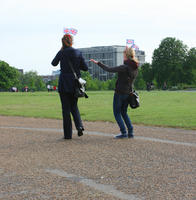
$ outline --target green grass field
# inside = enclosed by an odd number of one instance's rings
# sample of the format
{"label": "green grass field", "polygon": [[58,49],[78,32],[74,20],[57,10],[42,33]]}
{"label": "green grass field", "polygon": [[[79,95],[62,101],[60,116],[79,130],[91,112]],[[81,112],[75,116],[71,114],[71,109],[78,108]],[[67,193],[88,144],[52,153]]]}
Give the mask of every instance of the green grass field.
{"label": "green grass field", "polygon": [[[172,91],[153,91],[149,92],[143,91],[139,91],[141,106],[140,108],[134,110],[130,108],[128,110],[129,115],[133,123],[138,124],[161,126],[186,128],[189,129],[196,129],[196,92]],[[23,93],[0,93],[0,115],[17,116],[48,118],[62,119],[60,99],[59,98],[58,93],[54,92],[49,93],[47,92]],[[79,98],[79,107],[81,115],[83,120],[94,121],[115,121],[113,114],[112,108],[113,96],[113,91],[88,91],[89,99]]]}

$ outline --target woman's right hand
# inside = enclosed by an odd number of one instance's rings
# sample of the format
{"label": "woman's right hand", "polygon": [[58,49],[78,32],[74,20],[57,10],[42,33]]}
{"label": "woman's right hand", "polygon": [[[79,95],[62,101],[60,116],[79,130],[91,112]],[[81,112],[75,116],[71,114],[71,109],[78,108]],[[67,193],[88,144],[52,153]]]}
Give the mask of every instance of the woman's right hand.
{"label": "woman's right hand", "polygon": [[90,59],[90,61],[96,64],[98,64],[98,61],[94,60],[95,59]]}

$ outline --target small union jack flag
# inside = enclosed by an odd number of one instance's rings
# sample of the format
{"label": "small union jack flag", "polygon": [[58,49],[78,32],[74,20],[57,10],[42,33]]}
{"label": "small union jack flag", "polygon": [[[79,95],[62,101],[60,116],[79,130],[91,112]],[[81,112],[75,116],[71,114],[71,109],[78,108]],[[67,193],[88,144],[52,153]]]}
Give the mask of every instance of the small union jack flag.
{"label": "small union jack flag", "polygon": [[76,29],[72,28],[64,28],[64,32],[65,34],[69,34],[76,35],[78,31]]}
{"label": "small union jack flag", "polygon": [[69,28],[65,28],[64,31],[65,34],[69,34],[70,33],[70,29]]}
{"label": "small union jack flag", "polygon": [[127,39],[126,42],[126,44],[134,44],[134,40],[132,39]]}
{"label": "small union jack flag", "polygon": [[135,46],[135,50],[139,50],[139,48],[136,44]]}
{"label": "small union jack flag", "polygon": [[71,27],[70,32],[71,34],[76,35],[78,31],[76,29],[72,28]]}
{"label": "small union jack flag", "polygon": [[131,48],[135,48],[136,45],[134,43],[131,47]]}

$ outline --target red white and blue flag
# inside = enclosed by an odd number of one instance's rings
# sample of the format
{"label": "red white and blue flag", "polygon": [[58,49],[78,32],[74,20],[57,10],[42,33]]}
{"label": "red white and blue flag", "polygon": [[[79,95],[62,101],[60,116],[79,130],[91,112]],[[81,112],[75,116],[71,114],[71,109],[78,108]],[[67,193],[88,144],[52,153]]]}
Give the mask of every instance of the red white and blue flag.
{"label": "red white and blue flag", "polygon": [[134,44],[130,47],[133,48],[136,50],[139,50],[139,47],[135,44]]}
{"label": "red white and blue flag", "polygon": [[127,39],[126,42],[126,44],[134,44],[134,40],[132,39]]}
{"label": "red white and blue flag", "polygon": [[76,35],[78,31],[76,29],[72,28],[64,28],[64,32],[65,34],[69,34]]}
{"label": "red white and blue flag", "polygon": [[71,34],[76,35],[78,31],[76,29],[72,28],[70,30]]}
{"label": "red white and blue flag", "polygon": [[69,28],[65,28],[64,31],[65,34],[69,34],[70,32]]}
{"label": "red white and blue flag", "polygon": [[136,49],[134,50],[139,50],[139,48],[136,44],[134,48]]}
{"label": "red white and blue flag", "polygon": [[136,49],[134,50],[139,50],[139,47],[136,45],[134,40],[132,39],[127,39],[126,41],[127,47],[130,46],[130,47]]}

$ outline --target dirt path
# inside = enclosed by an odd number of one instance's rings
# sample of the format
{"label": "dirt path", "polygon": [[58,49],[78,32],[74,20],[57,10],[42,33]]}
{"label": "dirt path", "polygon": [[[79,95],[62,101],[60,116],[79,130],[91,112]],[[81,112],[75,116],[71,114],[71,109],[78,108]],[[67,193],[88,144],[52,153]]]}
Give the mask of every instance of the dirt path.
{"label": "dirt path", "polygon": [[62,120],[40,119],[33,118],[11,117],[0,116],[0,199],[4,200],[7,199],[47,199],[72,200],[105,199],[109,200],[124,199],[176,199],[180,200],[189,199],[193,200],[196,196],[196,132],[178,129],[138,126],[134,126],[135,139],[129,139],[117,140],[113,139],[113,135],[119,133],[117,125],[113,123],[103,122],[84,122],[85,128],[85,135],[79,138],[75,132],[73,135],[73,139],[68,141],[62,139],[63,134],[62,129]]}

